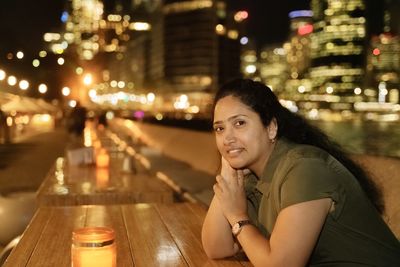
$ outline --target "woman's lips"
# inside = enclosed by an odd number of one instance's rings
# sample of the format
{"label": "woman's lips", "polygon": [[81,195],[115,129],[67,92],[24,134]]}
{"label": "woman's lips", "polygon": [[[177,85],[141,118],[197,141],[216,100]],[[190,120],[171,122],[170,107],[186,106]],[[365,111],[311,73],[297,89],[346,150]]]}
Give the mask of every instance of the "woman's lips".
{"label": "woman's lips", "polygon": [[241,153],[243,149],[241,148],[231,148],[233,149],[228,149],[227,151],[227,155],[231,156],[235,156]]}

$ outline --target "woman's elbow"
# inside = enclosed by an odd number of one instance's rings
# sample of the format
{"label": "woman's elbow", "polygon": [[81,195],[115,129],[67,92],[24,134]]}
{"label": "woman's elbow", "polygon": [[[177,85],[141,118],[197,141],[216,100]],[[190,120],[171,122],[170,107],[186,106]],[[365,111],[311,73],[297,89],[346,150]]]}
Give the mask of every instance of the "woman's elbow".
{"label": "woman's elbow", "polygon": [[219,259],[224,258],[220,256],[222,255],[218,255],[220,254],[216,252],[216,251],[204,248],[205,253],[209,259],[214,259],[212,260]]}
{"label": "woman's elbow", "polygon": [[234,255],[231,253],[227,253],[224,251],[220,251],[216,249],[208,249],[204,248],[204,250],[208,258],[211,259],[215,260],[216,259],[220,259],[232,256]]}
{"label": "woman's elbow", "polygon": [[232,256],[236,253],[233,248],[226,247],[219,245],[215,244],[213,245],[203,241],[203,248],[205,252],[205,253],[209,259],[220,259]]}

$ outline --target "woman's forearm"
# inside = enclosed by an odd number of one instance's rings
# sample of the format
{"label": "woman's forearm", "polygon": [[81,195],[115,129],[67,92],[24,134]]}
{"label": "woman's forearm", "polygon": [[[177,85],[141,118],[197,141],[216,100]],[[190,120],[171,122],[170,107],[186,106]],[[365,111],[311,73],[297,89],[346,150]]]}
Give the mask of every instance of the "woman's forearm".
{"label": "woman's forearm", "polygon": [[222,258],[232,256],[238,252],[239,248],[234,239],[232,235],[231,228],[230,224],[224,216],[220,207],[219,206],[218,200],[214,197],[209,207],[205,220],[203,224],[202,233],[202,239],[203,247],[208,257],[214,259],[218,258]]}

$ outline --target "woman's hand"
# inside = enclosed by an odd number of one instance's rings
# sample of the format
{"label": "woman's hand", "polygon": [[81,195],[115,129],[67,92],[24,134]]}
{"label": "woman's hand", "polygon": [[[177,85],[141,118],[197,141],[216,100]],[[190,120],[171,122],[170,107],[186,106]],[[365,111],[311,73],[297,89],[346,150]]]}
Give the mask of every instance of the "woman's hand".
{"label": "woman's hand", "polygon": [[221,175],[216,176],[216,183],[213,188],[216,196],[219,201],[220,206],[224,215],[230,223],[231,225],[237,221],[240,220],[248,219],[247,208],[247,204],[245,192],[244,187],[244,175],[248,173],[248,170],[236,170],[232,168],[226,160],[222,157],[221,164],[222,162]]}

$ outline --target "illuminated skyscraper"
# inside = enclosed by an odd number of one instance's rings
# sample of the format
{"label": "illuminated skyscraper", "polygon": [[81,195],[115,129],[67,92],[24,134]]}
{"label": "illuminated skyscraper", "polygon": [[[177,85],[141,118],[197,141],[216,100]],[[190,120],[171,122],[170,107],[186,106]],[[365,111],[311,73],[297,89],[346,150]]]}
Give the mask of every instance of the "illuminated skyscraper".
{"label": "illuminated skyscraper", "polygon": [[[94,88],[101,94],[112,93],[117,90],[130,91],[134,85],[142,87],[146,78],[147,52],[148,32],[151,28],[146,15],[150,13],[154,5],[160,2],[159,0],[144,0],[131,2],[123,1],[112,2],[97,0],[68,0],[66,10],[63,14],[62,19],[66,27],[59,33],[46,33],[44,38],[49,44],[49,50],[56,54],[64,54],[68,59],[67,79],[65,83],[71,87],[71,96],[85,102],[88,94],[87,90]],[[94,82],[92,86],[81,86],[78,76],[74,79],[71,74],[83,74],[80,72],[90,72],[93,76]],[[118,86],[113,86],[116,82]]]}
{"label": "illuminated skyscraper", "polygon": [[306,74],[310,65],[311,35],[313,31],[312,18],[312,12],[308,10],[297,10],[289,13],[290,23],[290,31],[289,42],[287,46],[287,60],[290,67],[290,75],[292,79],[302,79]]}
{"label": "illuminated skyscraper", "polygon": [[154,29],[152,23],[152,19],[157,11],[161,8],[161,3],[157,0],[143,0],[139,1],[122,1],[114,6],[111,5],[109,10],[105,10],[107,18],[120,18],[121,20],[113,27],[109,27],[105,29],[105,33],[104,43],[115,44],[115,50],[105,54],[109,59],[107,63],[107,68],[110,75],[110,79],[116,79],[122,81],[130,82],[130,86],[126,91],[142,90],[147,89],[147,83],[150,59],[151,53],[149,48],[151,43],[152,33]]}
{"label": "illuminated skyscraper", "polygon": [[389,0],[385,1],[384,21],[383,34],[371,37],[370,48],[367,55],[367,69],[370,79],[371,88],[365,93],[371,101],[377,101],[381,103],[388,102],[395,103],[399,103],[399,92],[400,70],[400,38],[398,33],[399,27],[398,23],[394,23],[392,18],[399,19],[394,16],[394,10],[399,10],[400,5],[395,5],[394,1]]}
{"label": "illuminated skyscraper", "polygon": [[81,59],[90,60],[99,52],[98,34],[103,16],[104,8],[102,1],[96,0],[88,0],[82,1],[74,0],[70,0],[70,11],[66,23],[66,27],[64,37],[70,44],[73,43],[76,47],[76,51],[79,55]]}
{"label": "illuminated skyscraper", "polygon": [[[288,79],[289,73],[289,65],[287,62],[287,55],[285,49],[276,44],[277,45],[272,45],[263,47],[261,51],[258,66],[259,64],[259,74],[261,81],[271,87],[274,92],[281,95],[284,89],[284,85]],[[247,57],[251,59],[256,56],[249,55]]]}
{"label": "illuminated skyscraper", "polygon": [[283,45],[285,50],[287,63],[288,63],[288,74],[283,97],[299,100],[305,98],[311,90],[311,86],[309,78],[309,69],[311,61],[311,36],[313,32],[312,15],[312,11],[308,10],[297,10],[289,13],[290,23],[290,28],[289,41]]}
{"label": "illuminated skyscraper", "polygon": [[[234,77],[240,76],[240,38],[239,25],[247,16],[247,12],[243,12],[236,16],[228,11],[224,0],[187,0],[183,1],[173,0],[142,0],[128,1],[118,0],[109,2],[104,0],[69,0],[65,20],[65,33],[50,35],[48,40],[54,53],[63,53],[69,46],[68,52],[75,55],[85,71],[94,72],[96,82],[91,87],[106,98],[112,95],[118,95],[112,99],[113,104],[124,105],[129,102],[128,95],[137,94],[133,99],[138,95],[142,95],[153,91],[161,98],[170,93],[181,94],[211,93],[222,83]],[[204,99],[203,95],[198,95],[197,100]]]}
{"label": "illuminated skyscraper", "polygon": [[355,90],[358,92],[364,83],[365,48],[366,32],[365,5],[363,0],[350,0],[346,1],[334,0],[312,0],[311,5],[314,21],[314,33],[312,36],[312,48],[311,52],[312,64],[310,71],[310,77],[313,83],[313,92],[317,95],[325,95],[324,100],[331,102],[354,102]]}
{"label": "illuminated skyscraper", "polygon": [[220,83],[224,82],[228,79],[239,75],[240,65],[240,55],[239,34],[233,24],[227,23],[230,19],[226,10],[226,5],[224,1],[206,0],[188,0],[184,1],[172,0],[166,0],[163,8],[164,18],[164,31],[163,35],[164,51],[164,89],[182,92],[192,92],[211,91],[215,90]]}
{"label": "illuminated skyscraper", "polygon": [[371,51],[369,51],[368,60],[368,71],[370,71],[372,76],[372,87],[375,93],[371,94],[372,98],[376,101],[383,102],[388,102],[399,103],[399,84],[400,62],[400,37],[392,35],[388,33],[383,33],[378,36],[374,36],[371,41]]}

